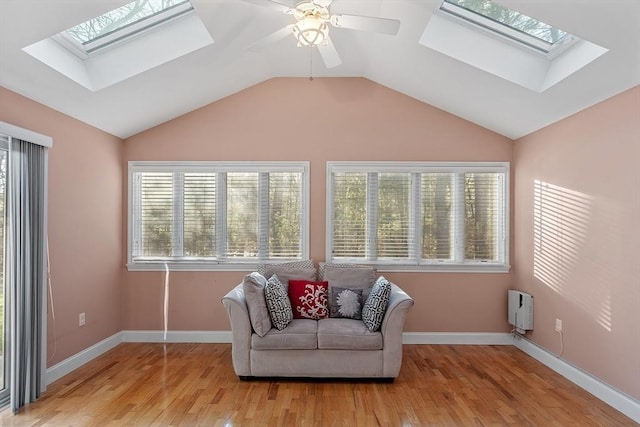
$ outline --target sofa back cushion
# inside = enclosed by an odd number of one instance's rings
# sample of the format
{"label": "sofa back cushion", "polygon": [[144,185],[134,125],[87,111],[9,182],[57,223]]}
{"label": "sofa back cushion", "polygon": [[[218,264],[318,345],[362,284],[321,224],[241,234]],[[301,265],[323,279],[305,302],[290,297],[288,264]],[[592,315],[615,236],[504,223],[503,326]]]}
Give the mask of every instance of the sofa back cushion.
{"label": "sofa back cushion", "polygon": [[324,270],[324,280],[329,282],[329,288],[338,287],[352,289],[363,289],[362,295],[365,300],[368,296],[372,286],[376,279],[375,276],[376,273],[374,267],[360,266],[351,267],[339,266],[334,266],[327,264]]}
{"label": "sofa back cushion", "polygon": [[265,294],[264,290],[267,282],[264,276],[257,272],[255,272],[244,276],[243,283],[243,289],[247,305],[251,325],[255,333],[262,337],[270,330],[272,326],[265,298]]}

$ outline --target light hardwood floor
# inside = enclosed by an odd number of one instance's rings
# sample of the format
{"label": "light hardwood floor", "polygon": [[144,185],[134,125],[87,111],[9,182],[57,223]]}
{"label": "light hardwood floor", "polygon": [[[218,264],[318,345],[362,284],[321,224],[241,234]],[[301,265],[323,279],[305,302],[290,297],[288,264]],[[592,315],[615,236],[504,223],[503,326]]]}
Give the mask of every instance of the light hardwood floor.
{"label": "light hardwood floor", "polygon": [[0,412],[0,426],[245,426],[476,426],[499,425],[530,426],[615,426],[636,425],[634,422],[512,346],[405,345],[402,372],[394,383],[323,381],[266,380],[243,382],[236,377],[231,366],[231,346],[227,344],[170,344],[124,343],[50,385],[39,401],[28,406],[15,416],[8,410]]}

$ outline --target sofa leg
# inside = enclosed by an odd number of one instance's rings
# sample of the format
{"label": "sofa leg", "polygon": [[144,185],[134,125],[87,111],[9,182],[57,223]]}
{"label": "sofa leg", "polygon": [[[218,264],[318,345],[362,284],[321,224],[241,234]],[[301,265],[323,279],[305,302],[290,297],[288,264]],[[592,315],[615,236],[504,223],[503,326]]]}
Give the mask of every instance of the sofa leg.
{"label": "sofa leg", "polygon": [[241,381],[250,381],[255,377],[251,376],[245,376],[241,375],[239,376],[238,376]]}

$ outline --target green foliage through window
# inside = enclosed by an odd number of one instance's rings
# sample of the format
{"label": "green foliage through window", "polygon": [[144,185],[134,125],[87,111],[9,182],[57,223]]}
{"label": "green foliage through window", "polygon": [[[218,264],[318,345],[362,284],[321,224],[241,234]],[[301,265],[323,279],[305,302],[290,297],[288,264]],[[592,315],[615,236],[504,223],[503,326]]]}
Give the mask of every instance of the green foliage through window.
{"label": "green foliage through window", "polygon": [[130,189],[131,195],[129,264],[149,262],[197,262],[212,263],[255,262],[269,260],[297,260],[306,256],[306,184],[307,164],[297,162],[272,165],[255,163],[249,165],[235,164],[231,166],[221,163],[194,162],[187,164],[134,162],[130,167]]}
{"label": "green foliage through window", "polygon": [[507,225],[508,221],[507,194],[508,165],[443,164],[362,163],[334,162],[330,167],[330,204],[328,208],[331,249],[327,257],[334,262],[360,262],[377,264],[414,266],[440,264],[455,265],[476,264],[507,265]]}

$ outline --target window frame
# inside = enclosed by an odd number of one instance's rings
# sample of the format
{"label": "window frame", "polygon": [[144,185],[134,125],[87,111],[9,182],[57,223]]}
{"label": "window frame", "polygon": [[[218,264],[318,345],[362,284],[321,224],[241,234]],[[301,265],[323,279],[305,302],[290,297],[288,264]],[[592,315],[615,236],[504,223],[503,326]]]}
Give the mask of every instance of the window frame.
{"label": "window frame", "polygon": [[[372,265],[379,271],[416,272],[457,272],[488,273],[506,273],[510,271],[509,257],[510,253],[510,162],[399,162],[377,161],[327,161],[326,182],[326,263],[350,263]],[[461,242],[459,238],[453,245],[453,252],[462,253],[462,261],[430,260],[422,259],[420,248],[422,228],[421,199],[414,197],[420,191],[419,186],[412,182],[410,193],[410,204],[413,211],[410,216],[414,222],[412,229],[413,247],[409,248],[409,254],[413,257],[410,262],[403,260],[395,261],[357,258],[333,257],[333,214],[334,210],[333,189],[333,172],[386,173],[452,173],[495,172],[504,174],[501,204],[502,214],[499,227],[504,230],[504,236],[497,236],[496,240],[500,242],[497,249],[503,260],[495,262],[464,260],[464,246],[460,249]],[[454,221],[464,221],[464,208],[460,209],[460,203],[455,202],[460,199],[464,200],[464,187],[453,203],[453,212],[452,216]],[[372,229],[375,225],[370,216],[366,218],[367,235],[376,234],[377,230]],[[464,226],[454,228],[464,233]]]}
{"label": "window frame", "polygon": [[[253,162],[215,161],[128,161],[127,230],[127,269],[131,271],[159,271],[165,269],[165,265],[172,270],[183,271],[245,271],[257,268],[258,264],[286,262],[308,259],[309,253],[309,195],[310,191],[309,172],[309,161],[257,161]],[[223,174],[236,172],[257,173],[301,172],[302,176],[301,195],[301,215],[302,219],[300,236],[301,242],[301,258],[279,258],[275,259],[261,258],[233,258],[204,258],[184,257],[188,259],[158,257],[145,260],[134,260],[133,253],[134,240],[136,231],[134,213],[134,203],[135,187],[134,176],[136,172],[207,173]],[[226,241],[226,223],[216,223],[216,246],[221,247]],[[222,209],[223,200],[226,196],[218,197],[218,187],[216,193],[216,210]],[[218,219],[225,215],[223,211],[219,211]],[[268,215],[263,214],[259,216],[264,220]]]}

